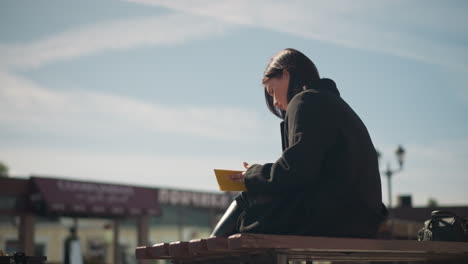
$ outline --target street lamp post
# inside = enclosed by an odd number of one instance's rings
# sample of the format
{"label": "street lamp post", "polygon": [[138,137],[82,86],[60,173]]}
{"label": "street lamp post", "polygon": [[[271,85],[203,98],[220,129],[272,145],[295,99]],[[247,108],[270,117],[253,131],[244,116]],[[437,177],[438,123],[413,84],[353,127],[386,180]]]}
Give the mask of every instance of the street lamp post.
{"label": "street lamp post", "polygon": [[[388,183],[388,199],[389,203],[388,204],[388,208],[392,208],[392,194],[391,183],[391,179],[393,175],[402,171],[404,162],[405,152],[404,148],[403,148],[400,144],[395,152],[399,166],[399,168],[395,170],[391,170],[390,163],[387,163],[387,169],[383,173],[386,177],[387,175]],[[380,152],[376,151],[379,159],[380,161],[381,156]]]}

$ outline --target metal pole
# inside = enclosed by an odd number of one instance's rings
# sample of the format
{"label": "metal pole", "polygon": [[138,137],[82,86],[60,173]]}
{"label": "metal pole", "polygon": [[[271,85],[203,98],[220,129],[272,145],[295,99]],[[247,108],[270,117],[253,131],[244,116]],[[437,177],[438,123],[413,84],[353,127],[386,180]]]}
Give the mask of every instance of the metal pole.
{"label": "metal pole", "polygon": [[119,237],[119,222],[120,222],[118,218],[115,218],[113,222],[113,256],[113,263],[116,264],[120,264],[121,262],[120,256]]}
{"label": "metal pole", "polygon": [[[137,246],[148,246],[149,244],[149,238],[148,240],[149,234],[150,216],[148,215],[141,215],[138,219],[137,221],[138,225],[138,235],[137,239],[138,243]],[[148,261],[144,260],[138,260],[137,263],[140,264],[149,263]]]}
{"label": "metal pole", "polygon": [[138,245],[136,246],[146,246],[148,245],[149,225],[150,217],[147,215],[142,215],[137,219],[138,227],[137,237]]}
{"label": "metal pole", "polygon": [[392,198],[391,182],[391,178],[394,172],[395,171],[392,171],[390,167],[390,163],[387,164],[387,169],[385,173],[388,179],[388,198],[389,196],[388,204],[388,208],[392,208]]}
{"label": "metal pole", "polygon": [[35,228],[35,217],[33,214],[29,213],[24,213],[20,215],[20,221],[19,236],[21,251],[23,251],[25,254],[30,256],[34,256]]}
{"label": "metal pole", "polygon": [[179,205],[179,207],[177,208],[178,226],[178,237],[179,241],[182,241],[183,240],[182,235],[183,237],[182,232],[183,227],[182,220],[182,210]]}
{"label": "metal pole", "polygon": [[392,192],[391,187],[391,179],[392,173],[390,173],[386,176],[388,176],[388,194],[389,204],[389,208],[392,208],[392,199],[391,190]]}

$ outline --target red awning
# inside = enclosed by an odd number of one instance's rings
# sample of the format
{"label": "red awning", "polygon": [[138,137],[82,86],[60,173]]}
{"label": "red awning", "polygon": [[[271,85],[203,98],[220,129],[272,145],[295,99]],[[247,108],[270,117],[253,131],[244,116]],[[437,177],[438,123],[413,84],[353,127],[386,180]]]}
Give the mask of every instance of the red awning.
{"label": "red awning", "polygon": [[131,186],[69,180],[35,177],[31,178],[36,190],[30,196],[33,207],[37,208],[41,211],[54,214],[63,215],[102,216],[120,216],[143,215],[160,215],[160,207],[157,198],[157,189],[144,188]]}

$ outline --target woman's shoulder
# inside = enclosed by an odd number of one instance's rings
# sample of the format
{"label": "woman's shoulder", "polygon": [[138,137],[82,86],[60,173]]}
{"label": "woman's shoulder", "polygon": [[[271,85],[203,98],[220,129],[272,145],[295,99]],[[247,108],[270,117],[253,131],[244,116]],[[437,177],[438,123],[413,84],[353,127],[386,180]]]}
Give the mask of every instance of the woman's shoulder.
{"label": "woman's shoulder", "polygon": [[300,107],[313,107],[324,104],[325,102],[329,100],[328,95],[323,93],[324,92],[312,89],[307,89],[295,95],[291,100],[288,105],[288,109],[292,109]]}
{"label": "woman's shoulder", "polygon": [[340,96],[339,90],[337,88],[336,84],[333,80],[326,78],[315,80],[304,86],[304,90],[295,95],[291,100],[288,105],[288,109],[294,110],[298,108],[306,108],[313,109],[322,108],[333,105],[340,104],[342,100]]}

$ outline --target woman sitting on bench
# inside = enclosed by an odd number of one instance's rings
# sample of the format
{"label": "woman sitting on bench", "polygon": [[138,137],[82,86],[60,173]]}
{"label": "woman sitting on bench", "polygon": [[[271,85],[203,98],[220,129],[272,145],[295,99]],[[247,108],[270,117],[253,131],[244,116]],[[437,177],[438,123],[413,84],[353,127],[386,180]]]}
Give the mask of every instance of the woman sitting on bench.
{"label": "woman sitting on bench", "polygon": [[381,200],[381,185],[376,151],[365,126],[358,116],[341,97],[334,81],[330,79],[321,79],[314,63],[302,53],[293,49],[284,49],[272,58],[265,71],[262,82],[265,88],[266,103],[270,111],[282,120],[281,125],[283,152],[280,158],[274,163],[248,165],[244,162],[245,172],[231,175],[231,180],[244,182],[247,190],[236,197],[213,231],[212,236],[226,236],[240,232],[272,234],[344,237],[375,237],[380,223],[386,218],[387,211]]}

